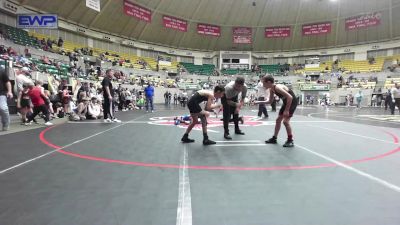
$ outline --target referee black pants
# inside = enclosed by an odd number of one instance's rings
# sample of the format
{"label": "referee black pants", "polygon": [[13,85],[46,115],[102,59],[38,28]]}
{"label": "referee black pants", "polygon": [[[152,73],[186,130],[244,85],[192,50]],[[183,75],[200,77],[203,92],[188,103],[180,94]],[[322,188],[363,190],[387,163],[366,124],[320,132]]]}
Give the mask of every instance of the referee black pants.
{"label": "referee black pants", "polygon": [[107,118],[114,119],[113,108],[113,104],[112,100],[110,101],[107,96],[106,98],[105,96],[104,100],[103,109],[104,119],[109,119]]}
{"label": "referee black pants", "polygon": [[[259,117],[263,116],[261,115],[264,114],[264,117],[268,117],[268,114],[266,106],[264,103],[260,103],[259,105],[258,116]],[[264,97],[260,97],[259,96],[258,101],[264,101],[265,99]]]}
{"label": "referee black pants", "polygon": [[[229,105],[225,96],[224,95],[221,99],[221,102],[223,106],[223,118],[224,134],[229,134],[229,119],[230,121],[232,114],[233,116],[233,120],[235,127],[235,131],[239,131],[239,114],[237,113],[235,113],[236,107],[234,106]],[[237,103],[238,101],[237,95],[236,97],[231,100],[235,102]]]}

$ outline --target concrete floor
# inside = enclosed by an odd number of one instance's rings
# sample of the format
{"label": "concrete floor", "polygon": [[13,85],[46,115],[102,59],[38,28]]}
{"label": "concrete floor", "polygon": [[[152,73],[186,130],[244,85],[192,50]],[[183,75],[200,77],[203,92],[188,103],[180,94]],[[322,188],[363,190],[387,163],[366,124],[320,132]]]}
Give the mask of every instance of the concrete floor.
{"label": "concrete floor", "polygon": [[[276,113],[270,113],[270,120],[257,120],[255,109],[243,111],[246,119],[241,129],[247,134],[243,136],[233,135],[233,141],[226,142],[223,138],[223,129],[218,119],[210,120],[210,138],[218,142],[215,146],[204,147],[201,143],[202,133],[195,129],[190,136],[197,141],[191,144],[183,144],[179,141],[185,129],[171,124],[170,117],[187,114],[183,109],[163,109],[154,113],[134,112],[118,113],[123,124],[104,124],[97,121],[89,121],[82,123],[67,123],[48,128],[39,128],[0,136],[0,224],[37,225],[49,224],[54,225],[118,225],[122,224],[157,225],[181,224],[212,225],[230,224],[239,225],[279,224],[286,225],[337,225],[348,224],[357,225],[400,225],[400,177],[398,173],[400,166],[400,123],[395,120],[383,121],[358,115],[377,115],[386,113],[378,110],[333,108],[329,110],[301,106],[292,120],[296,148],[286,149],[281,147],[286,137],[284,127],[281,131],[278,145],[265,145],[263,141],[272,135]],[[335,117],[338,113],[343,117]]]}

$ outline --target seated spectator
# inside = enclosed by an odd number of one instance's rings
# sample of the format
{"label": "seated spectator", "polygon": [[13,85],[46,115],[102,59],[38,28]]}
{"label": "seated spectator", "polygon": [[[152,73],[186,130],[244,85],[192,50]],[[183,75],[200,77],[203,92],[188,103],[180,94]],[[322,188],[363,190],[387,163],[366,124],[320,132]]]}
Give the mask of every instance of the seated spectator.
{"label": "seated spectator", "polygon": [[57,102],[55,105],[55,118],[64,118],[65,114],[63,106],[61,102]]}
{"label": "seated spectator", "polygon": [[104,100],[103,97],[103,93],[102,88],[98,88],[97,91],[97,95],[94,97],[96,97],[98,101],[102,102]]}
{"label": "seated spectator", "polygon": [[122,59],[120,59],[118,63],[120,65],[118,66],[123,66],[124,60]]}
{"label": "seated spectator", "polygon": [[47,46],[51,49],[52,49],[52,45],[53,43],[50,39],[49,37],[47,40]]}
{"label": "seated spectator", "polygon": [[87,115],[87,119],[100,119],[102,116],[102,110],[100,102],[98,101],[96,97],[92,97],[90,103],[88,105]]}
{"label": "seated spectator", "polygon": [[144,96],[143,95],[139,95],[139,100],[137,102],[137,107],[139,107],[139,109],[143,109],[141,108],[144,107],[145,99],[144,101]]}
{"label": "seated spectator", "polygon": [[90,99],[91,98],[86,97],[81,100],[83,101],[79,103],[77,107],[75,112],[76,114],[79,118],[79,120],[86,120],[86,115],[88,111],[88,107]]}
{"label": "seated spectator", "polygon": [[60,36],[58,42],[57,46],[61,48],[62,46],[63,48],[63,46],[64,41],[63,40]]}
{"label": "seated spectator", "polygon": [[83,99],[88,97],[87,93],[83,91],[82,91],[78,93],[77,98],[77,102],[80,103],[84,100]]}
{"label": "seated spectator", "polygon": [[28,48],[26,47],[24,51],[25,57],[30,58],[31,58],[31,53],[30,53]]}
{"label": "seated spectator", "polygon": [[78,91],[78,102],[81,102],[83,98],[88,97],[89,97],[90,93],[89,94],[90,90],[89,84],[88,82],[84,82],[80,89]]}
{"label": "seated spectator", "polygon": [[61,68],[61,62],[57,62],[56,64],[55,62],[55,66],[59,71]]}
{"label": "seated spectator", "polygon": [[[48,111],[49,111],[51,117],[55,118],[55,115],[53,107],[53,103],[49,100],[50,101],[46,102],[46,106],[48,107]],[[44,93],[47,98],[50,99],[51,95],[50,91],[46,90],[44,90]]]}
{"label": "seated spectator", "polygon": [[0,45],[0,53],[1,55],[6,54],[7,54],[7,50],[5,46],[4,45]]}
{"label": "seated spectator", "polygon": [[375,58],[373,57],[371,57],[368,59],[369,63],[370,64],[374,64],[375,62]]}
{"label": "seated spectator", "polygon": [[50,60],[47,56],[43,55],[41,58],[41,59],[45,65],[46,64],[51,65],[51,61]]}
{"label": "seated spectator", "polygon": [[11,47],[8,47],[7,50],[8,55],[11,56],[17,56],[17,54],[15,50]]}
{"label": "seated spectator", "polygon": [[89,86],[89,96],[90,98],[95,97],[96,97],[97,93],[97,91],[95,85],[92,83],[90,83]]}

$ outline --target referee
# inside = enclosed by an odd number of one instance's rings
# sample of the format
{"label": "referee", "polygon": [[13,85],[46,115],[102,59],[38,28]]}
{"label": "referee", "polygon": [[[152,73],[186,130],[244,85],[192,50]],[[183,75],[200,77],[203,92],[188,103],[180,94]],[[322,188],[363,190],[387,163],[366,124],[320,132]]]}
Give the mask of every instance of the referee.
{"label": "referee", "polygon": [[[239,128],[239,110],[243,107],[245,98],[247,93],[247,87],[245,84],[245,79],[242,77],[237,77],[235,81],[232,81],[225,86],[225,95],[221,99],[223,107],[223,115],[224,135],[224,139],[231,140],[232,138],[229,133],[229,127],[228,129],[229,121],[233,114],[233,120],[235,128],[235,134],[244,135],[244,134]],[[238,97],[241,92],[241,96],[240,103]]]}

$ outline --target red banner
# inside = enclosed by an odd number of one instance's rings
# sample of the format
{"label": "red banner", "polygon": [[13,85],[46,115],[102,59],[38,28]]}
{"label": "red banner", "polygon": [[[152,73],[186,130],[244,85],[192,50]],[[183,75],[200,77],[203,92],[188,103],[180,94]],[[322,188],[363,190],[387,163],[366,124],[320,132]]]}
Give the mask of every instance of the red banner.
{"label": "red banner", "polygon": [[234,35],[233,38],[233,43],[238,44],[251,44],[252,42],[252,37],[250,36],[246,36]]}
{"label": "red banner", "polygon": [[233,29],[233,34],[236,35],[252,35],[252,28],[246,27],[236,27],[234,28]]}
{"label": "red banner", "polygon": [[201,34],[206,35],[219,37],[221,33],[221,30],[219,26],[204,24],[198,24],[197,26],[197,30],[198,34]]}
{"label": "red banner", "polygon": [[233,43],[238,44],[251,44],[252,42],[252,28],[246,27],[237,27],[233,28]]}
{"label": "red banner", "polygon": [[282,38],[289,37],[290,37],[291,31],[291,27],[268,27],[266,28],[265,29],[265,37],[268,38],[277,38],[284,37]]}
{"label": "red banner", "polygon": [[187,21],[179,19],[174,17],[168,16],[163,16],[163,23],[166,28],[169,28],[177,30],[184,32],[187,32]]}
{"label": "red banner", "polygon": [[331,23],[329,22],[325,22],[327,23],[310,24],[304,25],[302,27],[302,34],[305,36],[311,35],[315,35],[326,34],[331,32]]}
{"label": "red banner", "polygon": [[151,22],[151,10],[145,8],[125,0],[124,3],[124,10],[125,14],[147,22]]}
{"label": "red banner", "polygon": [[359,16],[348,18],[346,19],[345,24],[346,30],[352,30],[356,29],[365,28],[373,26],[377,26],[380,25],[381,21],[382,14],[379,12],[374,12],[376,13],[367,14]]}

